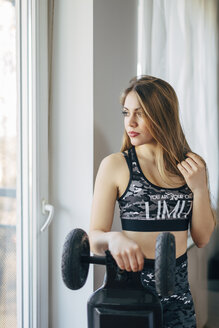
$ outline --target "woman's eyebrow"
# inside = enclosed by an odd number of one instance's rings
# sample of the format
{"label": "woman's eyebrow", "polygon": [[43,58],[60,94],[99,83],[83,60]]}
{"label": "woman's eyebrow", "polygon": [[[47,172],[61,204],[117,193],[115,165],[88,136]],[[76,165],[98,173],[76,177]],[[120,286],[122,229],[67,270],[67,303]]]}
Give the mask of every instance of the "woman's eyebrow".
{"label": "woman's eyebrow", "polygon": [[[142,108],[140,107],[133,110],[136,111]],[[129,109],[124,106],[123,107],[123,108],[129,110]]]}

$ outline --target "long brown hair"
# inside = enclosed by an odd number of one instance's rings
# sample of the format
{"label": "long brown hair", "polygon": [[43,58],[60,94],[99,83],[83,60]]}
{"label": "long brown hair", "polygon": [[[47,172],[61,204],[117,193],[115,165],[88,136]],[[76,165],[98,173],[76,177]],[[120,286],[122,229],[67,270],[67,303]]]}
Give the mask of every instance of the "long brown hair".
{"label": "long brown hair", "polygon": [[[157,142],[157,148],[155,162],[161,177],[167,184],[170,184],[167,176],[167,172],[174,176],[179,176],[184,183],[186,182],[183,176],[177,167],[177,164],[186,159],[186,154],[192,151],[187,141],[180,122],[179,115],[179,103],[176,93],[173,88],[168,82],[156,77],[148,75],[141,75],[133,78],[129,81],[130,85],[123,91],[120,97],[120,102],[123,107],[128,93],[134,91],[143,110],[148,129],[151,135]],[[124,133],[122,143],[121,152],[131,148],[132,146],[130,139],[125,130]],[[207,174],[208,191],[209,193],[209,183],[207,167],[204,159],[199,155],[198,155],[205,165]],[[214,211],[214,219],[216,223],[215,213]]]}

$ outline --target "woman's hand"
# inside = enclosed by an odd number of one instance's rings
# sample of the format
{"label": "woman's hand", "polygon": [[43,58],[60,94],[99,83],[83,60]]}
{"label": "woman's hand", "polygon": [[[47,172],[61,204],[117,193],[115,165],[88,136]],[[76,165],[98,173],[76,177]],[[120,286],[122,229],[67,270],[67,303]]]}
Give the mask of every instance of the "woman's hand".
{"label": "woman's hand", "polygon": [[144,255],[141,250],[137,243],[123,235],[121,232],[117,232],[113,234],[112,234],[109,240],[108,244],[108,248],[115,260],[120,269],[128,271],[140,271],[143,269],[144,261]]}
{"label": "woman's hand", "polygon": [[208,188],[207,185],[207,181],[206,168],[205,164],[201,158],[198,155],[191,152],[189,152],[185,155],[188,156],[185,161],[183,161],[177,165],[178,168],[182,174],[187,184],[192,191],[193,193],[198,190],[202,191]]}

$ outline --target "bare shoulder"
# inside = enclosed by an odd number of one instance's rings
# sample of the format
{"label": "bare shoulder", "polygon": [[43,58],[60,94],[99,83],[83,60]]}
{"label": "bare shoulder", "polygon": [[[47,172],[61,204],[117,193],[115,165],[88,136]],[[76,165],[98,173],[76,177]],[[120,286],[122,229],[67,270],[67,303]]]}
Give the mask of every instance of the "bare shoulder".
{"label": "bare shoulder", "polygon": [[121,164],[122,166],[125,162],[125,159],[123,154],[121,153],[123,152],[116,152],[118,153],[113,153],[103,158],[100,165],[105,167],[109,170],[113,170],[112,171],[116,169],[116,171],[120,169],[121,169]]}
{"label": "bare shoulder", "polygon": [[115,184],[118,185],[118,183],[119,179],[124,172],[125,171],[127,170],[127,166],[126,161],[122,152],[115,152],[117,153],[113,153],[103,158],[102,162],[101,160],[100,168],[106,173],[104,174],[109,174],[109,176],[113,177]]}

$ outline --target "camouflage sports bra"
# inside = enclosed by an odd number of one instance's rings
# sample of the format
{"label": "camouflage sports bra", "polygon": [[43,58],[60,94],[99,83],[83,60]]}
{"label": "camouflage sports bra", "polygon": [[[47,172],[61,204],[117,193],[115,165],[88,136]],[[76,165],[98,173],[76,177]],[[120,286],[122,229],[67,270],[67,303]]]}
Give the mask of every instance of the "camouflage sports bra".
{"label": "camouflage sports bra", "polygon": [[157,186],[150,182],[144,175],[141,169],[136,153],[135,147],[133,145],[132,148],[128,150],[128,155],[124,152],[123,152],[130,171],[130,177],[128,185],[125,191],[118,200],[120,211],[120,216],[123,230],[136,231],[180,231],[187,230],[192,217],[193,193],[187,184],[177,188],[166,188]]}

